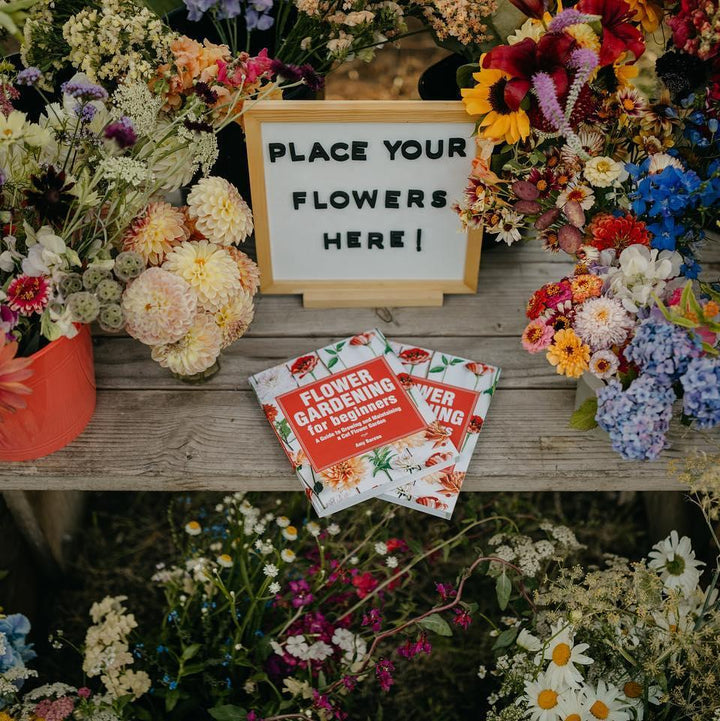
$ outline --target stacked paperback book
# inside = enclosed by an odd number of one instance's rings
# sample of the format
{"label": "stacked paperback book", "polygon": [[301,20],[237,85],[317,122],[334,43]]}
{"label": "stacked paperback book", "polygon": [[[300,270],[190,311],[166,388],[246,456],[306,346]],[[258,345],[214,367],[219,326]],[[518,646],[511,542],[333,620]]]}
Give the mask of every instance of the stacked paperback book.
{"label": "stacked paperback book", "polygon": [[497,367],[446,354],[390,342],[377,328],[332,344],[251,376],[250,383],[305,492],[320,516],[325,516],[374,496],[447,519],[451,516],[501,371]]}

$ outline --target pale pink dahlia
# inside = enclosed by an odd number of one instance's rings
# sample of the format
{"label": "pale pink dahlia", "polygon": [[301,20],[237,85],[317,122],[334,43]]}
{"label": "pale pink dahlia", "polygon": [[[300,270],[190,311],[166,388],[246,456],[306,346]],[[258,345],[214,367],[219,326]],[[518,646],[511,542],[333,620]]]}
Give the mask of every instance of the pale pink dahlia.
{"label": "pale pink dahlia", "polygon": [[206,240],[201,240],[196,242],[187,241],[174,248],[167,256],[162,268],[184,279],[196,291],[200,308],[215,313],[243,288],[240,281],[240,272],[237,264],[226,248],[214,244]]}
{"label": "pale pink dahlia", "polygon": [[125,317],[125,328],[130,335],[144,343],[152,346],[176,342],[185,335],[192,325],[197,309],[197,296],[189,284],[180,277],[163,269],[154,267],[146,270],[127,287],[122,299],[122,306]]}
{"label": "pale pink dahlia", "polygon": [[179,375],[194,375],[204,371],[214,364],[221,350],[222,344],[222,333],[211,314],[202,312],[197,314],[194,322],[186,334],[175,343],[152,347],[152,358],[162,366]]}
{"label": "pale pink dahlia", "polygon": [[247,255],[243,252],[231,246],[228,250],[238,266],[241,284],[244,290],[252,296],[256,294],[260,284],[260,272],[257,264]]}
{"label": "pale pink dahlia", "polygon": [[218,177],[208,177],[200,180],[188,195],[188,216],[195,221],[196,228],[202,235],[216,243],[223,245],[233,245],[244,241],[253,231],[253,221],[250,209],[235,187],[225,179]]}
{"label": "pale pink dahlia", "polygon": [[165,202],[150,203],[142,215],[135,220],[123,238],[122,242],[124,251],[134,251],[141,255],[146,262],[152,265],[158,265],[162,263],[167,253],[176,245],[189,237],[189,231],[185,224],[185,217],[182,211]]}
{"label": "pale pink dahlia", "polygon": [[606,349],[614,345],[622,344],[636,323],[617,298],[599,297],[590,299],[581,305],[576,314],[573,326],[578,336],[594,350]]}
{"label": "pale pink dahlia", "polygon": [[254,308],[252,297],[244,291],[240,291],[224,306],[215,314],[215,320],[222,333],[222,348],[227,347],[244,334],[252,321],[254,316]]}

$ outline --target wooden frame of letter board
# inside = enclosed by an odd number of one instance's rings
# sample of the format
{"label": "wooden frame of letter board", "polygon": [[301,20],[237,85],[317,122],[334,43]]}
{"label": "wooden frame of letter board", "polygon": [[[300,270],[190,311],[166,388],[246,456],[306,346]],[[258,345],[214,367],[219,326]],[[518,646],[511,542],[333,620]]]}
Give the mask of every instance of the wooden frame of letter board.
{"label": "wooden frame of letter board", "polygon": [[365,122],[370,123],[403,123],[438,122],[463,124],[471,132],[472,122],[459,101],[278,101],[257,101],[244,115],[258,263],[261,271],[261,292],[268,294],[303,294],[303,306],[311,308],[409,306],[442,306],[444,294],[473,294],[477,291],[482,239],[482,229],[468,231],[464,273],[462,280],[334,280],[284,280],[274,278],[271,257],[268,212],[261,127],[265,123],[310,122],[319,123]]}

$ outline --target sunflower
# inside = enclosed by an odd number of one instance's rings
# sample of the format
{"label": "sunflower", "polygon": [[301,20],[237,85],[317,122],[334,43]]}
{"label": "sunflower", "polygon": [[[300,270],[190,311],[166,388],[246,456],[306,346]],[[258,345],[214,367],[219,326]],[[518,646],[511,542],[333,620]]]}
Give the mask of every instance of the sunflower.
{"label": "sunflower", "polygon": [[503,140],[509,144],[513,144],[528,137],[530,133],[530,123],[526,112],[519,107],[513,109],[507,101],[505,91],[510,75],[502,70],[483,68],[472,76],[477,82],[476,87],[462,89],[463,102],[468,114],[475,116],[484,116],[479,123],[479,129],[483,138],[499,142]]}

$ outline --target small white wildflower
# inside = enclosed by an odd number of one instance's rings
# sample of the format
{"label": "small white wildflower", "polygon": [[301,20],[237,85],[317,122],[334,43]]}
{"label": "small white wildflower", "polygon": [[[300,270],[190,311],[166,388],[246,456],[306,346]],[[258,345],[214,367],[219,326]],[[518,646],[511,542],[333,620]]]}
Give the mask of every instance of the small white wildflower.
{"label": "small white wildflower", "polygon": [[484,679],[486,677],[487,673],[487,669],[484,665],[480,665],[479,669],[478,670],[478,674],[477,674],[480,679]]}
{"label": "small white wildflower", "polygon": [[270,584],[269,588],[269,592],[272,594],[276,595],[280,592],[281,588],[281,586],[278,582],[274,582]]}
{"label": "small white wildflower", "polygon": [[189,522],[185,525],[185,531],[188,535],[193,536],[197,536],[202,532],[202,528],[199,522],[193,520]]}
{"label": "small white wildflower", "polygon": [[305,527],[307,531],[311,536],[315,537],[319,536],[320,532],[321,532],[321,528],[317,522],[311,521]]}
{"label": "small white wildflower", "polygon": [[327,531],[329,535],[334,536],[339,534],[341,529],[339,525],[335,523],[332,523],[327,527]]}
{"label": "small white wildflower", "polygon": [[386,544],[383,542],[379,542],[375,544],[374,549],[376,553],[382,556],[384,556],[388,553],[388,549]]}
{"label": "small white wildflower", "polygon": [[263,572],[266,577],[274,578],[278,575],[279,569],[273,564],[266,564],[263,568]]}
{"label": "small white wildflower", "polygon": [[290,563],[294,562],[296,559],[296,554],[290,549],[283,549],[280,554],[283,561]]}
{"label": "small white wildflower", "polygon": [[388,568],[393,569],[397,568],[398,564],[398,560],[397,557],[393,556],[388,556],[386,560],[386,564]]}
{"label": "small white wildflower", "polygon": [[290,524],[290,519],[285,516],[278,516],[276,519],[276,524],[281,528],[285,528],[289,526]]}
{"label": "small white wildflower", "polygon": [[283,529],[282,533],[283,537],[290,541],[294,541],[298,539],[298,534],[297,530],[294,526],[290,525]]}
{"label": "small white wildflower", "polygon": [[222,554],[217,557],[217,562],[221,567],[226,568],[231,568],[233,565],[233,560],[230,555],[226,554]]}

